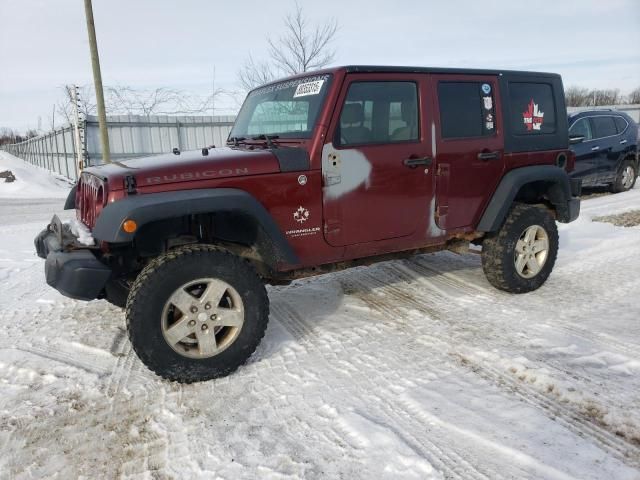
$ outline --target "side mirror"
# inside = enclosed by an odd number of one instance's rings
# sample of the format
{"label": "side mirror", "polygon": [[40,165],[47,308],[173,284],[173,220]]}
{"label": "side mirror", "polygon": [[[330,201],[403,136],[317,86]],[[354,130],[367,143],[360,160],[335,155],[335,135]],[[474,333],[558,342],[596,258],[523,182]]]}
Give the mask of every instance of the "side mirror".
{"label": "side mirror", "polygon": [[584,136],[570,136],[569,139],[569,144],[577,144],[583,142],[585,138]]}

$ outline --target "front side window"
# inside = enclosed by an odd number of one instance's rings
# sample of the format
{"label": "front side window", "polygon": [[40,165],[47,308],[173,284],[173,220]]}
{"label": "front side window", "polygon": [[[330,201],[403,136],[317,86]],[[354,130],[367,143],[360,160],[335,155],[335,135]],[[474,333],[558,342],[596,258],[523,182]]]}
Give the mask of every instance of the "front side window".
{"label": "front side window", "polygon": [[490,84],[478,82],[439,82],[438,87],[438,96],[442,138],[469,138],[493,135],[495,131],[495,112],[493,91]]}
{"label": "front side window", "polygon": [[601,138],[606,137],[613,136],[617,135],[616,125],[613,116],[598,116],[592,117],[592,121],[594,132],[594,138]]}
{"label": "front side window", "polygon": [[285,138],[310,138],[318,116],[325,99],[332,76],[327,74],[290,80],[261,87],[249,93],[239,113],[229,137],[250,137],[264,134],[275,135]]}
{"label": "front side window", "polygon": [[340,145],[355,145],[392,143],[408,141],[417,141],[419,137],[419,125],[417,85],[412,82],[353,82],[349,87],[345,101],[341,111],[338,132]]}
{"label": "front side window", "polygon": [[515,135],[528,135],[551,134],[556,132],[556,109],[552,86],[546,83],[520,82],[513,82],[509,84],[509,96],[511,116],[510,120],[511,126]]}
{"label": "front side window", "polygon": [[583,118],[578,120],[570,127],[569,132],[569,137],[584,137],[585,142],[592,139],[592,135],[590,123],[588,118]]}

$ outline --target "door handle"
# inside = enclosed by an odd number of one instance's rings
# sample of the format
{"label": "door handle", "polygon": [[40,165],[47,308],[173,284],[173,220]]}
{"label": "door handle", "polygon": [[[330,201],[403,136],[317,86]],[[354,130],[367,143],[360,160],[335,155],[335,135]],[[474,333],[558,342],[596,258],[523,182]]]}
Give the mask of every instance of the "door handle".
{"label": "door handle", "polygon": [[591,151],[596,151],[600,149],[600,147],[599,146],[595,146],[591,148]]}
{"label": "door handle", "polygon": [[494,151],[492,152],[482,152],[477,154],[477,156],[478,160],[482,160],[485,161],[494,159],[498,159],[500,154],[499,151]]}
{"label": "door handle", "polygon": [[421,158],[408,158],[403,161],[404,165],[410,168],[415,168],[420,165],[429,166],[431,165],[433,161],[432,158],[428,157],[425,157]]}
{"label": "door handle", "polygon": [[627,142],[626,138],[625,140],[621,140],[620,143],[621,144],[626,144]]}

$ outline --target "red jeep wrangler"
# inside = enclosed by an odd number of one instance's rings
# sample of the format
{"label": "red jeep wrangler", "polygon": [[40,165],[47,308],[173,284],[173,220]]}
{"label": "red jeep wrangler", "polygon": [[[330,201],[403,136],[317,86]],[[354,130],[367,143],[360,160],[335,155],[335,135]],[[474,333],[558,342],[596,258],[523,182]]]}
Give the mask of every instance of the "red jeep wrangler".
{"label": "red jeep wrangler", "polygon": [[417,253],[482,245],[482,266],[491,285],[516,294],[540,288],[553,269],[558,247],[557,222],[571,222],[578,217],[580,182],[568,179],[574,160],[568,148],[567,120],[561,78],[554,74],[503,71],[396,67],[350,66],[304,74],[257,88],[248,94],[225,147],[136,159],[86,169],[64,208],[76,208],[77,219],[90,229],[96,245],[86,246],[57,218],[34,240],[39,255],[44,258],[47,283],[69,297],[85,300],[103,298],[125,308],[130,340],[141,360],[159,376],[184,383],[228,375],[249,358],[265,333],[270,309],[264,283],[281,284],[297,278]]}

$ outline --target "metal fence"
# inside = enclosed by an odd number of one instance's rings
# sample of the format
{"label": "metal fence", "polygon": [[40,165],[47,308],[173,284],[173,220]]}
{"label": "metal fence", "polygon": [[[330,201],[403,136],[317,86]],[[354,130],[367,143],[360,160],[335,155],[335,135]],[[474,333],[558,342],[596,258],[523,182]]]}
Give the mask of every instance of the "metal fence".
{"label": "metal fence", "polygon": [[[235,116],[182,116],[178,117],[166,116],[108,116],[107,121],[111,156],[113,160],[168,153],[177,148],[182,151],[196,149],[212,145],[224,145],[235,119]],[[60,174],[73,180],[77,179],[76,159],[81,158],[83,166],[102,164],[102,156],[97,117],[89,116],[78,125],[84,134],[80,136],[79,157],[74,132],[74,127],[68,126],[28,140],[21,143],[1,146],[0,148],[30,163]]]}
{"label": "metal fence", "polygon": [[0,147],[17,157],[21,158],[30,163],[60,174],[70,179],[77,179],[76,159],[77,158],[76,142],[74,140],[74,127],[68,126],[37,137],[35,137],[21,143],[6,145]]}
{"label": "metal fence", "polygon": [[[219,146],[224,145],[235,120],[235,116],[148,116],[110,116],[107,121],[111,156],[114,160],[172,152],[173,148],[177,148],[182,151],[202,148],[211,145]],[[91,165],[101,164],[102,160],[101,146],[99,136],[97,117],[88,116],[85,122],[85,131],[87,163]]]}

